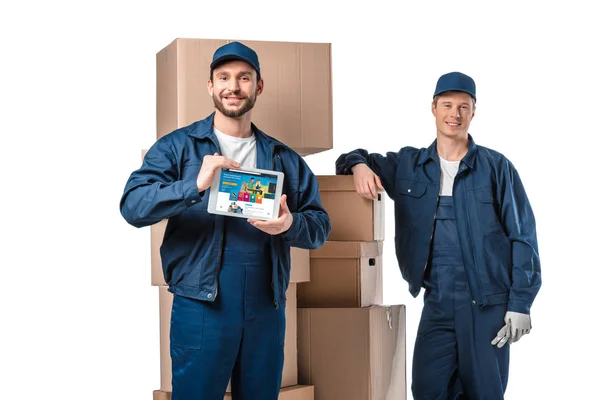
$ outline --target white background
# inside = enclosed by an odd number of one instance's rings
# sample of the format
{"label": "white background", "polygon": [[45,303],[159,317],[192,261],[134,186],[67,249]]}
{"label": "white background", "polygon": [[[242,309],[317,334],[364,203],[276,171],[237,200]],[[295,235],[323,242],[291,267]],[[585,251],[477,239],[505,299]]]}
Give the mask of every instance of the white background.
{"label": "white background", "polygon": [[[442,73],[458,70],[473,76],[478,86],[477,113],[470,130],[477,142],[506,154],[519,170],[536,214],[544,284],[532,309],[533,332],[511,348],[511,372],[506,399],[592,399],[598,396],[597,288],[600,277],[598,257],[597,150],[599,96],[598,21],[586,2],[483,2],[394,1],[340,2],[318,1],[278,1],[148,2],[106,1],[87,2],[41,1],[3,2],[0,7],[1,205],[2,214],[0,367],[1,397],[13,399],[148,399],[159,386],[158,289],[150,286],[150,228],[136,229],[124,223],[117,206],[128,175],[139,166],[140,150],[151,146],[155,137],[155,54],[177,37],[322,42],[332,42],[334,118],[334,150],[306,158],[316,174],[334,174],[334,161],[340,153],[359,147],[378,152],[397,150],[403,145],[428,146],[436,133],[429,105],[436,80]],[[392,203],[388,201],[384,260],[385,302],[407,304],[408,376],[422,298],[412,299],[400,277],[393,251]]]}

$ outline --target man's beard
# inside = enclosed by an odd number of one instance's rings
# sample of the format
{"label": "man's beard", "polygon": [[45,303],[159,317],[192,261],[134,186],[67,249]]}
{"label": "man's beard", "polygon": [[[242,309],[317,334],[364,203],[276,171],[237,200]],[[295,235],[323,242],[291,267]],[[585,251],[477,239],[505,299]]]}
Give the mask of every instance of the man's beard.
{"label": "man's beard", "polygon": [[236,118],[240,117],[249,111],[254,107],[256,100],[256,94],[250,97],[244,99],[244,105],[240,109],[236,110],[230,110],[226,109],[223,103],[217,94],[213,93],[213,102],[215,106],[221,113],[227,117],[232,118]]}

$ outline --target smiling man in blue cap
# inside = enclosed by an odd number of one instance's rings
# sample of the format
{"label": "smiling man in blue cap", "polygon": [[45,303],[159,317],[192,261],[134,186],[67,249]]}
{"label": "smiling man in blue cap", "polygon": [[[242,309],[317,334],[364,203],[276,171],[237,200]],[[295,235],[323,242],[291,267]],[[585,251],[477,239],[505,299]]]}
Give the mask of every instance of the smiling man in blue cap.
{"label": "smiling man in blue cap", "polygon": [[[231,42],[217,49],[210,65],[210,77],[207,83],[208,94],[213,98],[215,112],[205,119],[174,131],[158,140],[146,154],[141,168],[131,174],[121,200],[121,213],[128,222],[137,227],[147,226],[169,218],[160,251],[165,280],[174,295],[170,326],[170,351],[172,362],[172,400],[223,400],[229,379],[234,400],[277,400],[281,384],[284,356],[286,292],[290,281],[290,246],[312,250],[323,245],[331,231],[329,218],[321,203],[316,178],[302,158],[289,147],[262,132],[252,123],[251,112],[264,86],[257,52],[240,42]],[[208,193],[216,169],[237,167],[282,171],[285,175],[279,218],[267,221],[228,217],[207,213]]]}
{"label": "smiling man in blue cap", "polygon": [[509,346],[531,330],[530,308],[541,286],[541,276],[535,219],[521,180],[513,164],[504,156],[496,151],[477,145],[468,131],[470,123],[475,114],[476,86],[472,78],[460,72],[451,72],[441,76],[436,85],[431,106],[437,129],[436,140],[427,148],[404,147],[397,152],[388,152],[385,156],[360,149],[341,155],[336,162],[336,174],[353,174],[356,191],[365,198],[376,199],[378,189],[384,189],[395,203],[395,238],[396,254],[402,275],[408,283],[410,293],[416,298],[424,287],[424,304],[414,349],[412,393],[416,400],[437,399],[503,399],[507,385],[509,365]]}

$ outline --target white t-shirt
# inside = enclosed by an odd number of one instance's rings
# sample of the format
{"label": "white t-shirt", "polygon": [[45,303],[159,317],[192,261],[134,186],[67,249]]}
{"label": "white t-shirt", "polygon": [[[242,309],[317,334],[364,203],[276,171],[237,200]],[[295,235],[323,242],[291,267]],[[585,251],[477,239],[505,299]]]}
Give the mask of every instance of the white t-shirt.
{"label": "white t-shirt", "polygon": [[213,131],[217,137],[221,149],[222,155],[232,160],[239,162],[242,167],[251,168],[256,168],[256,160],[257,156],[256,145],[256,138],[254,134],[247,138],[240,138],[228,135],[221,132],[213,126]]}
{"label": "white t-shirt", "polygon": [[441,168],[441,176],[439,192],[439,196],[452,196],[453,190],[453,183],[459,167],[460,161],[449,161],[444,159],[440,156]]}

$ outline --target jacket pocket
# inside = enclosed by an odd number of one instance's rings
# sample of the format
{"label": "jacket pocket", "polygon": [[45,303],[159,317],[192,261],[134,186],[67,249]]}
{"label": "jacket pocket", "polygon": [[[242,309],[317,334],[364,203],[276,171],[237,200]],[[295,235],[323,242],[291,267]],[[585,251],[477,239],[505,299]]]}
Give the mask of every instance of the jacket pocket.
{"label": "jacket pocket", "polygon": [[412,180],[404,179],[399,179],[397,183],[397,189],[400,194],[408,196],[415,198],[419,198],[423,196],[427,190],[427,183]]}
{"label": "jacket pocket", "polygon": [[477,207],[480,220],[483,225],[489,227],[501,227],[499,219],[497,214],[498,206],[493,196],[492,189],[491,187],[484,187],[486,188],[476,189],[475,192],[475,197],[477,201]]}
{"label": "jacket pocket", "polygon": [[423,213],[425,206],[426,193],[428,184],[424,182],[406,179],[398,179],[396,182],[396,209],[398,221],[414,221],[419,219]]}
{"label": "jacket pocket", "polygon": [[510,291],[511,283],[512,258],[511,243],[509,239],[502,233],[489,234],[484,237],[485,253],[485,262],[486,270],[480,273],[483,285],[483,294],[487,296],[490,301],[494,298],[501,298]]}
{"label": "jacket pocket", "polygon": [[395,253],[398,260],[399,268],[403,279],[410,284],[412,281],[413,270],[412,272],[409,267],[414,265],[414,253],[409,250],[417,248],[417,233],[410,227],[397,227],[396,231],[396,235],[394,239],[395,243]]}
{"label": "jacket pocket", "polygon": [[172,345],[184,348],[193,349],[201,349],[202,345],[204,314],[204,305],[202,301],[177,295],[174,295],[172,307],[170,327],[170,340]]}

